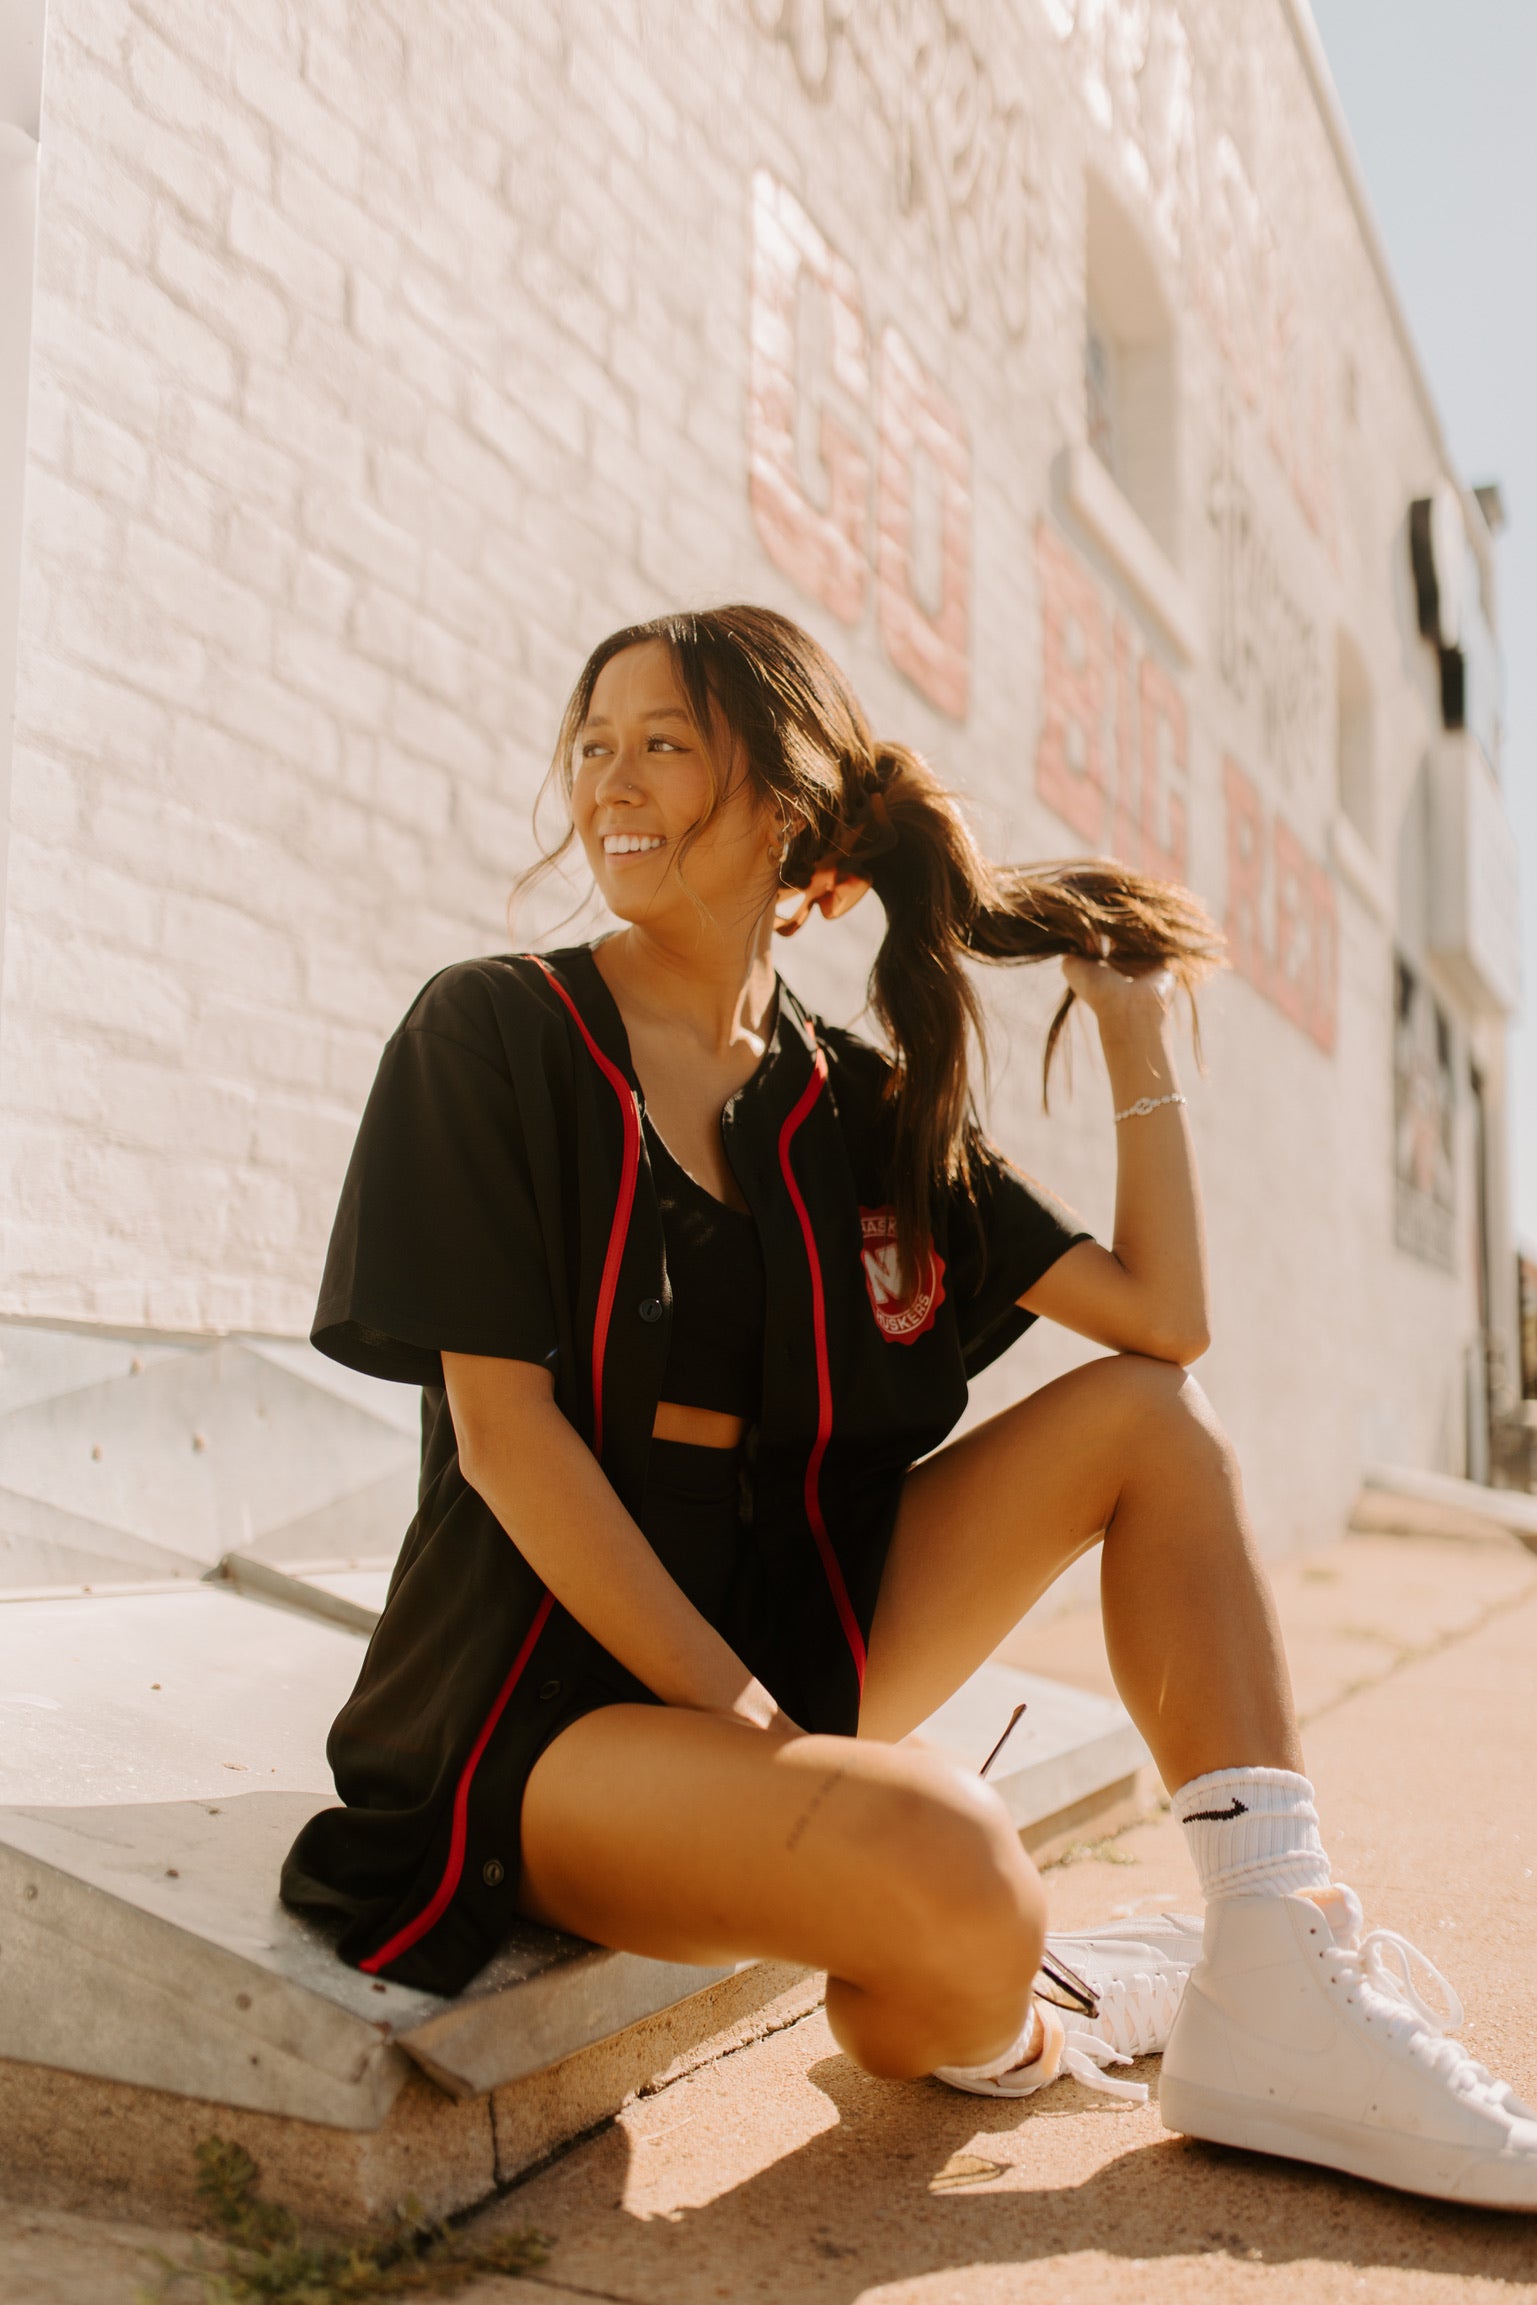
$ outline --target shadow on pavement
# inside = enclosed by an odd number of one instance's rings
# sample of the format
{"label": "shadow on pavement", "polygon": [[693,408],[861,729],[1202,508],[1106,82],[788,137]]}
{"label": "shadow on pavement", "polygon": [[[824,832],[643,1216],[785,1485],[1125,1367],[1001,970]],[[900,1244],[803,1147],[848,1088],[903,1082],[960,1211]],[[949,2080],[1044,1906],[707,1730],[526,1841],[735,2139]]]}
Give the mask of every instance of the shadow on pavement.
{"label": "shadow on pavement", "polygon": [[[591,2143],[569,2205],[611,2201],[620,2215],[599,2215],[565,2247],[559,2244],[562,2183],[544,2192],[538,2207],[558,2235],[547,2281],[598,2285],[603,2293],[655,2305],[766,2298],[778,2305],[847,2305],[874,2290],[947,2272],[1101,2254],[1123,2260],[1226,2258],[1251,2270],[1301,2262],[1508,2281],[1529,2297],[1537,2258],[1537,2220],[1428,2202],[1299,2165],[1156,2134],[1102,2165],[1085,2181],[1052,2186],[1051,2163],[1101,2149],[1083,2122],[1132,2118],[1075,2086],[1062,2084],[1039,2109],[959,2098],[936,2083],[876,2083],[839,2056],[819,2062],[806,2076],[837,2108],[837,2124],[705,2205],[640,2216],[623,2211],[632,2142],[622,2127]],[[997,2190],[988,2162],[1014,2185]]]}

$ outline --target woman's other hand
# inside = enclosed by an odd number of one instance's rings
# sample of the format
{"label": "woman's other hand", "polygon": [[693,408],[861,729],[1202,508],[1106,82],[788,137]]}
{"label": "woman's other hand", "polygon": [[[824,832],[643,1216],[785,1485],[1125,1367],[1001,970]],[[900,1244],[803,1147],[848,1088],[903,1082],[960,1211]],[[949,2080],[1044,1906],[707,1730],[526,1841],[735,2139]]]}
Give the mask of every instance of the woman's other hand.
{"label": "woman's other hand", "polygon": [[679,1587],[621,1502],[586,1444],[556,1403],[551,1372],[540,1364],[445,1351],[441,1358],[462,1473],[491,1509],[530,1567],[565,1609],[665,1705],[732,1716],[747,1726],[785,1739],[802,1733]]}

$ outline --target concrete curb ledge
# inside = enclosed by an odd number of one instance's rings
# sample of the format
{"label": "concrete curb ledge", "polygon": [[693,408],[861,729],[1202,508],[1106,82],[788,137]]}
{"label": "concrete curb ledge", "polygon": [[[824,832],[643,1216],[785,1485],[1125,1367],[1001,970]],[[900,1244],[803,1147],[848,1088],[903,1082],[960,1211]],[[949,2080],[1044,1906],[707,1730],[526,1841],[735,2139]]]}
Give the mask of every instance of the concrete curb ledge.
{"label": "concrete curb ledge", "polygon": [[632,2097],[793,2022],[819,2003],[823,1980],[785,1967],[759,1963],[539,2073],[471,2098],[449,2098],[421,2072],[409,2070],[378,2128],[348,2129],[0,2057],[0,2163],[8,2196],[53,2206],[142,2215],[147,2202],[196,2220],[202,2210],[195,2189],[194,2147],[210,2134],[243,2144],[262,2171],[263,2191],[315,2225],[345,2232],[380,2222],[408,2195],[439,2217],[474,2205],[613,2113]]}
{"label": "concrete curb ledge", "polygon": [[690,1968],[598,1949],[524,1923],[463,1994],[452,2000],[372,1980],[338,1961],[327,1938],[278,1906],[273,1891],[283,1851],[317,1802],[302,1793],[252,1793],[216,1805],[192,1802],[74,1810],[0,1810],[0,1911],[7,1915],[0,1950],[0,2056],[326,2126],[365,2131],[383,2126],[416,2065],[451,2098],[470,2099],[549,2067],[738,1975],[732,1968]]}
{"label": "concrete curb ledge", "polygon": [[[821,1981],[773,1964],[691,1968],[615,1953],[520,1922],[468,1990],[452,2000],[369,1978],[339,1962],[330,1936],[281,1908],[275,1894],[282,1858],[301,1824],[329,1800],[324,1729],[355,1675],[360,1631],[300,1609],[285,1590],[260,1597],[229,1582],[149,1595],[32,1602],[0,1610],[0,1904],[0,2154],[8,2180],[79,2198],[192,2200],[192,2145],[215,2132],[246,2143],[276,2192],[313,2218],[346,2228],[385,2212],[408,2192],[438,2214],[470,2205],[661,2078],[797,2015],[818,1999]],[[1030,1674],[988,1665],[922,1729],[924,1739],[977,1769],[1019,1704],[1026,1708],[989,1777],[1030,1846],[1042,1853],[1125,1818],[1145,1752],[1118,1705]]]}
{"label": "concrete curb ledge", "polygon": [[[27,1329],[6,1334],[0,1418],[8,1480],[1,1494],[0,1743],[0,2158],[9,2186],[192,2205],[193,2145],[214,2132],[246,2143],[276,2194],[313,2218],[345,2227],[381,2215],[408,2192],[437,2214],[468,2206],[649,2087],[813,2006],[822,1981],[782,1967],[693,1968],[640,1959],[518,1924],[469,1990],[451,2001],[371,1979],[339,1963],[330,1937],[281,1909],[274,1894],[283,1856],[303,1821],[334,1798],[324,1747],[382,1600],[416,1462],[400,1387],[356,1385],[308,1350],[232,1340],[211,1351]],[[978,1769],[1019,1705],[1025,1711],[989,1775],[1027,1845],[1043,1859],[1132,1815],[1144,1749],[1119,1705],[1045,1679],[990,1664],[922,1728],[922,1739]]]}
{"label": "concrete curb ledge", "polygon": [[1432,1536],[1484,1542],[1512,1535],[1537,1552],[1537,1497],[1520,1491],[1496,1489],[1452,1476],[1407,1468],[1380,1466],[1367,1468],[1351,1517],[1351,1528],[1367,1532]]}

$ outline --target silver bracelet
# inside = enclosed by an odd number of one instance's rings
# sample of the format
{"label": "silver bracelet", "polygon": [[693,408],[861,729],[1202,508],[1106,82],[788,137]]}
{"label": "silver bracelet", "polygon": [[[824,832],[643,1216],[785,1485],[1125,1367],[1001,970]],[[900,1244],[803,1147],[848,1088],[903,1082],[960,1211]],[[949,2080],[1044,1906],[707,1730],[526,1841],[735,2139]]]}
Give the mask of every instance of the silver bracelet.
{"label": "silver bracelet", "polygon": [[1142,1098],[1122,1110],[1114,1113],[1113,1119],[1117,1124],[1135,1117],[1143,1117],[1164,1106],[1186,1104],[1187,1100],[1183,1093],[1176,1092],[1156,1098]]}

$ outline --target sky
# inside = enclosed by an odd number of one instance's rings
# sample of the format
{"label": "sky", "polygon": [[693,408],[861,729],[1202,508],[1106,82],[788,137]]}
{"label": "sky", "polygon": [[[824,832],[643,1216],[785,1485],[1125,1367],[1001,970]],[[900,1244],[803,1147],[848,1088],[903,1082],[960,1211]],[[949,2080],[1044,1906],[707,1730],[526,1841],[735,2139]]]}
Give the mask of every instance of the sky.
{"label": "sky", "polygon": [[1501,777],[1522,848],[1525,1012],[1514,1036],[1513,1169],[1518,1230],[1537,1245],[1537,292],[1533,234],[1537,211],[1537,4],[1521,0],[1313,0],[1314,13],[1399,291],[1460,476],[1467,482],[1500,481],[1510,523],[1498,547],[1500,621],[1506,672],[1506,733]]}

